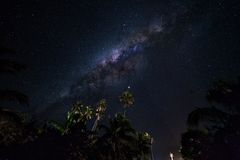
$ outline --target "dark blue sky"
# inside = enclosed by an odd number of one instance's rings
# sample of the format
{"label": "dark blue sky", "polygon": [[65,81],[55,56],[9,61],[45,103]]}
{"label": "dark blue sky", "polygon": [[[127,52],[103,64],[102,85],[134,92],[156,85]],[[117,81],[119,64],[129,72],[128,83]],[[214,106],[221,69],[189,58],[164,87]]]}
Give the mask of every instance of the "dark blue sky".
{"label": "dark blue sky", "polygon": [[[49,118],[64,118],[64,112],[68,109],[65,105],[78,98],[82,98],[83,93],[90,98],[93,94],[96,99],[104,95],[111,103],[129,84],[136,99],[136,106],[129,111],[128,115],[132,121],[134,126],[141,130],[150,132],[155,139],[154,148],[156,156],[162,158],[166,158],[169,152],[177,152],[179,145],[180,134],[184,131],[187,114],[195,107],[206,105],[204,97],[207,90],[213,81],[220,79],[233,79],[239,76],[240,64],[239,25],[238,21],[240,14],[238,1],[218,0],[195,2],[189,0],[181,1],[173,0],[169,1],[165,0],[151,1],[147,0],[89,1],[91,0],[81,1],[68,0],[48,1],[32,0],[31,2],[23,1],[9,1],[0,7],[0,45],[15,49],[18,54],[13,57],[28,66],[27,71],[15,79],[11,76],[4,77],[1,87],[16,88],[25,92],[30,98],[30,112],[45,116]],[[122,48],[121,53],[130,55],[109,68],[104,76],[98,82],[94,81],[94,85],[104,82],[103,93],[96,92],[89,89],[89,80],[96,72],[102,74],[103,70],[97,71],[95,67],[101,63],[102,58],[108,59],[114,49]],[[119,75],[123,66],[124,75],[115,83],[106,86],[106,80],[113,73]],[[162,25],[163,29],[160,33],[151,31],[151,27]],[[143,43],[134,43],[139,36],[149,38]],[[119,110],[119,106],[115,104],[109,108],[109,113]],[[138,44],[141,49],[135,51],[130,49]],[[83,91],[78,91],[79,86],[87,88]],[[132,65],[134,65],[134,72],[130,71]]]}

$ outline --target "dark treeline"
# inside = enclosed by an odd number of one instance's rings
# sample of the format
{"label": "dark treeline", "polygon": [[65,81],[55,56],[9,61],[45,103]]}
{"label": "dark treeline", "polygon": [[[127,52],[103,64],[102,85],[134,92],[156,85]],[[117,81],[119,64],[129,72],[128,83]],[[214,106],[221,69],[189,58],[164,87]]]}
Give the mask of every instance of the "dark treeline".
{"label": "dark treeline", "polygon": [[[48,122],[40,126],[33,121],[26,121],[18,114],[12,111],[12,115],[8,115],[8,119],[2,117],[0,125],[0,159],[60,159],[67,160],[82,159],[80,160],[89,159],[93,160],[96,159],[104,159],[108,160],[117,159],[125,160],[134,159],[147,159],[145,160],[151,159],[151,153],[152,137],[146,132],[138,132],[131,126],[130,122],[124,113],[116,113],[113,117],[109,119],[107,124],[103,124],[101,120],[104,118],[104,113],[106,109],[107,105],[106,101],[104,99],[99,101],[94,107],[85,105],[83,103],[79,102],[74,103],[70,110],[67,114],[65,124],[60,124],[56,122]],[[129,107],[133,105],[134,99],[130,92],[126,91],[120,97],[120,101],[122,102],[124,107]]]}
{"label": "dark treeline", "polygon": [[[66,120],[64,124],[60,124],[56,122],[46,122],[40,125],[35,120],[31,120],[17,111],[8,109],[7,102],[16,103],[15,105],[28,106],[28,97],[24,94],[16,90],[2,89],[0,93],[0,159],[16,160],[17,159],[41,160],[46,159],[69,160],[82,159],[97,160],[101,159],[109,160],[116,159],[127,160],[134,159],[138,160],[151,159],[152,157],[151,147],[152,143],[152,137],[146,132],[138,132],[133,128],[125,114],[127,108],[133,106],[134,102],[134,97],[129,91],[125,91],[118,99],[124,108],[124,113],[117,113],[107,121],[107,124],[102,123],[104,118],[104,114],[107,107],[107,102],[103,99],[93,106],[87,106],[80,102],[74,103],[66,116]],[[0,60],[0,72],[2,75],[7,74],[16,74],[23,71],[27,67],[4,56],[10,54],[15,54],[15,51],[7,48],[1,47],[0,50],[2,57]]]}
{"label": "dark treeline", "polygon": [[[0,111],[0,159],[7,159],[11,160],[20,159],[37,159],[41,160],[46,159],[70,160],[79,159],[83,160],[86,159],[107,159],[105,160],[118,159],[126,160],[133,159],[151,159],[151,153],[152,137],[147,133],[137,132],[131,125],[127,117],[125,116],[126,108],[131,107],[134,103],[134,98],[130,92],[126,91],[121,95],[119,99],[125,109],[124,108],[124,113],[116,113],[113,118],[109,119],[108,124],[99,123],[104,116],[104,113],[107,107],[107,103],[104,99],[99,101],[100,102],[93,107],[84,105],[80,102],[75,103],[67,114],[65,124],[59,124],[56,122],[48,122],[40,126],[34,121],[24,119],[24,116],[12,110],[5,109],[4,105],[6,101],[15,101],[27,106],[28,102],[27,96],[18,91],[12,90],[1,90],[0,93],[1,106]],[[4,73],[15,73],[20,71],[24,68],[21,64],[7,59],[1,59],[0,71]],[[1,51],[7,52],[12,50],[1,49]],[[92,126],[93,119],[94,121]]]}

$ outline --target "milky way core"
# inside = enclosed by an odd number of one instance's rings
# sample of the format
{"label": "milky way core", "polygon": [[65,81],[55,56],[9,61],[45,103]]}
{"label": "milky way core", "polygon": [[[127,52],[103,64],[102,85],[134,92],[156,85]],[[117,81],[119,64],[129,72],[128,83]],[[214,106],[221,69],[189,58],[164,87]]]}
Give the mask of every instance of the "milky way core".
{"label": "milky way core", "polygon": [[128,75],[139,71],[147,62],[145,55],[144,49],[150,45],[150,41],[151,37],[164,31],[162,24],[155,23],[146,28],[142,29],[142,30],[135,33],[124,40],[121,43],[110,49],[109,53],[105,54],[103,58],[101,58],[94,68],[86,72],[80,79],[76,84],[72,85],[69,95],[73,97],[79,95],[84,91],[85,92],[86,90],[94,92],[99,89],[104,87],[111,86],[124,79]]}

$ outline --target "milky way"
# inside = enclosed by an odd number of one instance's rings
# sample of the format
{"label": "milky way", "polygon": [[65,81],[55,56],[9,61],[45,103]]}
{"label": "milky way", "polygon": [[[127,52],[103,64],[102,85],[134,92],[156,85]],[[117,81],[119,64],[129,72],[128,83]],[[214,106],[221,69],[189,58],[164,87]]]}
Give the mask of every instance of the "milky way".
{"label": "milky way", "polygon": [[[146,49],[151,46],[154,41],[151,37],[164,33],[165,29],[163,26],[162,21],[158,21],[158,23],[154,23],[137,31],[121,41],[121,43],[115,45],[114,47],[110,46],[107,52],[100,55],[96,55],[96,59],[91,60],[96,63],[91,69],[86,69],[84,73],[79,72],[80,77],[71,86],[68,92],[63,95],[54,103],[49,106],[48,109],[43,112],[43,116],[44,115],[51,113],[55,114],[49,117],[54,117],[58,119],[62,119],[62,113],[66,112],[71,104],[75,101],[80,100],[86,103],[93,104],[101,98],[107,98],[114,97],[114,93],[116,98],[124,88],[126,89],[132,87],[129,81],[139,79],[139,75],[144,74],[144,68],[146,68],[148,64],[148,53]],[[93,66],[93,63],[88,65]]]}
{"label": "milky way", "polygon": [[139,71],[147,64],[147,60],[144,54],[144,49],[150,45],[150,41],[151,37],[159,33],[163,32],[163,26],[161,21],[160,23],[156,23],[152,24],[145,28],[133,34],[114,47],[110,49],[109,53],[105,54],[103,58],[100,58],[99,62],[96,65],[96,67],[86,72],[80,79],[76,84],[72,85],[70,92],[68,96],[74,97],[81,95],[81,93],[88,91],[89,92],[96,92],[100,89],[102,91],[105,87],[112,86],[122,80],[130,74],[135,73]]}
{"label": "milky way", "polygon": [[[93,105],[103,97],[108,101],[108,107],[105,116],[112,116],[117,112],[121,112],[122,108],[117,97],[129,86],[136,100],[135,106],[129,109],[127,114],[132,123],[133,127],[140,131],[148,131],[154,138],[153,149],[157,159],[169,159],[169,152],[178,153],[181,133],[185,131],[186,117],[196,107],[206,107],[205,97],[206,91],[215,80],[226,80],[236,78],[240,72],[239,24],[239,1],[215,0],[210,1],[176,0],[123,0],[91,1],[87,0],[75,1],[31,1],[7,1],[1,6],[0,27],[0,38],[3,46],[14,49],[18,54],[11,55],[17,61],[27,66],[27,70],[15,77],[4,75],[1,79],[2,89],[16,89],[29,96],[30,108],[16,108],[16,110],[26,110],[35,115],[41,120],[63,120],[72,103],[79,100],[86,104]],[[160,19],[163,14],[164,24]]]}

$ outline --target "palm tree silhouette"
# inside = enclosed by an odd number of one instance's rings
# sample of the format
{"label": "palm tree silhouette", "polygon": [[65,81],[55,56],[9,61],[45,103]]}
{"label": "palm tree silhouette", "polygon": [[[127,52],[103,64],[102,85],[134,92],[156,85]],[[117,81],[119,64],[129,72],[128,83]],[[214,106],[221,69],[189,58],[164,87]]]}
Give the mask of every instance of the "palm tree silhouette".
{"label": "palm tree silhouette", "polygon": [[[22,124],[22,119],[17,112],[6,108],[5,106],[0,106],[0,135],[1,135],[0,144],[7,145],[10,143],[17,141],[18,138],[22,136],[21,128]],[[19,103],[21,105],[28,105],[28,97],[24,94],[16,90],[1,89],[0,92],[0,101],[2,102],[15,101]],[[14,61],[10,60],[6,58],[1,58],[0,61],[0,74],[15,74],[25,70],[25,66]],[[2,47],[0,47],[0,55],[6,55],[13,54],[16,52],[13,50],[8,48]]]}
{"label": "palm tree silhouette", "polygon": [[105,99],[103,99],[98,102],[96,107],[96,111],[95,116],[96,114],[96,119],[92,128],[92,131],[95,131],[97,127],[98,123],[105,111],[107,107],[107,104]]}
{"label": "palm tree silhouette", "polygon": [[131,158],[135,155],[135,151],[136,147],[135,144],[137,144],[137,140],[136,131],[132,128],[128,119],[122,114],[118,113],[119,114],[116,114],[114,118],[110,120],[109,125],[110,126],[103,125],[99,127],[104,130],[104,134],[103,135],[100,139],[100,145],[101,145],[105,155],[109,155],[106,157],[112,157],[109,159],[115,159],[113,160],[122,159],[133,159]]}
{"label": "palm tree silhouette", "polygon": [[147,132],[143,133],[139,132],[141,133],[137,133],[137,147],[138,151],[137,155],[137,159],[142,160],[149,160],[149,158],[150,156],[152,160],[153,159],[152,150],[152,138]]}
{"label": "palm tree silhouette", "polygon": [[119,98],[119,99],[122,104],[124,108],[124,116],[126,113],[126,108],[128,108],[134,105],[134,100],[135,102],[134,97],[129,91],[124,91],[120,97]]}

